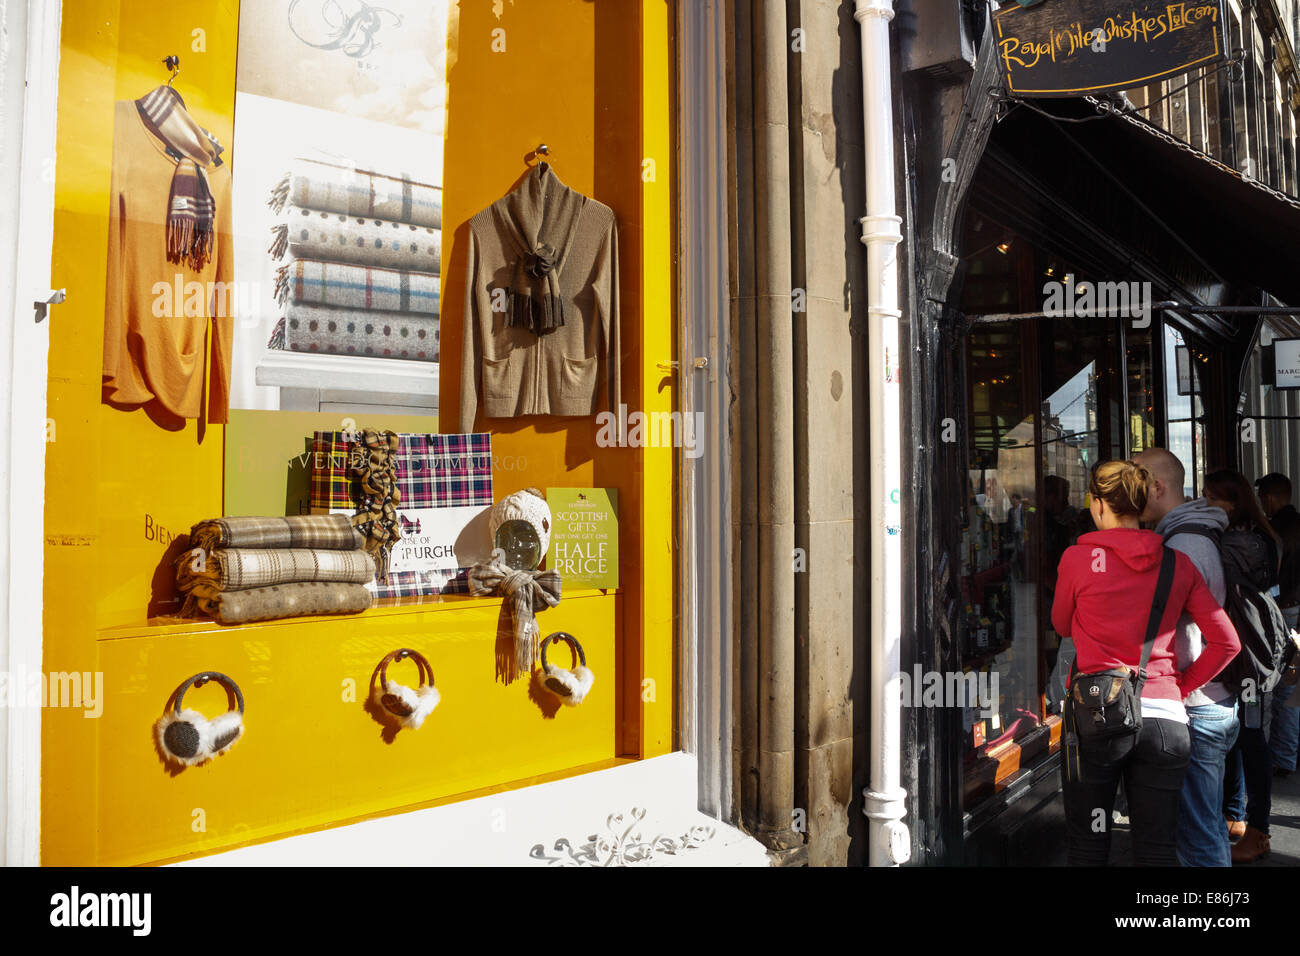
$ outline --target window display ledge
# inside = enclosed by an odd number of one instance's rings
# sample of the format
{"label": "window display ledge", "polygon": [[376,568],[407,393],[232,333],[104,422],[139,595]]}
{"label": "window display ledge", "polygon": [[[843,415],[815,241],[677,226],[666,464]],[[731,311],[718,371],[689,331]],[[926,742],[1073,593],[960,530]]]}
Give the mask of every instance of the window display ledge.
{"label": "window display ledge", "polygon": [[[413,810],[177,862],[178,866],[498,866],[619,865],[769,867],[765,847],[747,834],[698,811],[698,764],[693,754],[675,753],[489,794],[429,808]],[[684,847],[681,838],[693,832],[697,838]]]}
{"label": "window display ledge", "polygon": [[436,400],[439,393],[439,363],[296,352],[284,350],[267,350],[256,369],[256,384],[263,386],[367,392],[380,390],[386,393],[429,396]]}
{"label": "window display ledge", "polygon": [[[208,618],[157,617],[144,622],[105,627],[98,630],[97,637],[99,641],[154,637],[178,634],[229,633],[243,630],[263,630],[274,627],[291,627],[344,620],[367,619],[460,611],[482,608],[500,608],[501,597],[474,597],[467,595],[444,595],[425,598],[383,599],[366,611],[355,614],[304,616],[224,626]],[[562,604],[618,595],[618,589],[586,589],[562,594]]]}

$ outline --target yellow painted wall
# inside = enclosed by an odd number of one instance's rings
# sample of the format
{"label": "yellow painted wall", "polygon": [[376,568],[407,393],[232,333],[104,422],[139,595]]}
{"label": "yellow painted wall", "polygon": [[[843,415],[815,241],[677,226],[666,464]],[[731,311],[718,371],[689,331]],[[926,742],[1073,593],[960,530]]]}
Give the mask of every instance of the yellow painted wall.
{"label": "yellow painted wall", "polygon": [[[505,687],[493,679],[494,607],[468,598],[415,609],[376,609],[359,618],[303,620],[231,630],[212,625],[146,626],[148,616],[171,610],[171,539],[198,520],[270,502],[284,488],[283,472],[258,489],[231,475],[225,428],[171,427],[99,403],[113,101],[139,97],[167,78],[160,59],[177,52],[183,63],[178,85],[191,112],[226,145],[233,176],[240,160],[232,151],[237,4],[228,0],[180,0],[164,5],[139,0],[77,0],[64,5],[53,277],[69,294],[51,329],[49,407],[57,432],[46,459],[45,670],[105,673],[104,714],[89,720],[77,709],[46,709],[42,729],[42,858],[49,865],[155,862],[417,805],[626,756],[649,756],[673,749],[673,451],[596,448],[594,419],[480,420],[493,435],[497,497],[525,486],[594,485],[620,489],[621,593],[571,595],[541,618],[544,632],[564,626],[583,637],[597,675],[596,691],[581,708],[547,718],[521,682]],[[675,380],[655,367],[673,356],[671,23],[663,0],[552,0],[504,5],[499,22],[489,2],[464,2],[449,58],[449,113],[445,158],[443,355],[458,356],[464,223],[519,181],[524,154],[546,140],[561,179],[613,207],[619,218],[626,400],[632,409],[671,411]],[[222,759],[172,778],[154,752],[150,730],[174,686],[205,667],[241,676],[249,705],[248,736]],[[374,722],[342,696],[343,681],[363,677],[385,651],[404,643],[428,653],[446,697],[425,731],[384,745]],[[458,369],[446,362],[441,420],[455,422]],[[220,709],[219,692],[205,687],[193,701],[210,713]],[[256,418],[235,416],[228,432],[236,448],[250,440],[237,438]],[[492,53],[492,29],[506,29],[507,53]],[[203,29],[206,53],[191,49],[194,29]],[[647,157],[656,160],[654,181],[642,181]],[[206,830],[195,829],[194,809],[203,809]],[[319,709],[320,726],[301,716]]]}
{"label": "yellow painted wall", "polygon": [[[525,157],[543,142],[551,148],[550,161],[563,183],[612,207],[618,219],[621,279],[624,400],[630,411],[672,411],[676,383],[655,366],[673,358],[672,205],[671,4],[662,0],[547,0],[543,3],[459,3],[457,41],[448,58],[448,111],[444,157],[444,263],[449,263],[442,293],[441,349],[444,356],[461,354],[464,252],[467,220],[513,188],[526,172]],[[673,688],[673,496],[672,449],[598,448],[595,419],[552,418],[488,419],[480,414],[476,429],[492,431],[494,454],[527,460],[527,482],[539,487],[569,485],[619,488],[622,603],[620,754],[650,756],[672,750]],[[445,431],[455,429],[462,369],[446,363],[441,371],[440,417]],[[497,491],[511,491],[525,483],[504,481]],[[654,160],[653,181],[647,182],[646,159]]]}
{"label": "yellow painted wall", "polygon": [[[98,629],[143,621],[152,602],[171,599],[170,569],[164,566],[169,536],[186,532],[193,521],[222,512],[223,428],[211,425],[202,433],[193,421],[173,430],[155,423],[144,410],[125,412],[100,404],[100,391],[114,101],[138,98],[167,79],[161,59],[174,52],[183,58],[178,86],[191,112],[227,146],[232,142],[237,8],[231,1],[160,3],[76,0],[63,6],[52,277],[69,294],[57,327],[51,324],[48,405],[57,438],[47,449],[44,664],[46,672],[94,672],[100,669]],[[47,865],[98,863],[99,720],[84,719],[81,709],[46,708],[42,721],[42,859]],[[193,29],[205,29],[206,53],[191,52]]]}

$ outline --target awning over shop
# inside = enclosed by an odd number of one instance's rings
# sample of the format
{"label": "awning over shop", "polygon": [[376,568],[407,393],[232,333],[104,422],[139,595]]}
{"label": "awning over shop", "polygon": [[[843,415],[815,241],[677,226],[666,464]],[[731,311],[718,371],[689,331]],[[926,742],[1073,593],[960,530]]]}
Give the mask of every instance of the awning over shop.
{"label": "awning over shop", "polygon": [[1111,220],[1099,226],[1136,240],[1142,251],[1174,272],[1212,273],[1231,287],[1255,286],[1270,293],[1288,305],[1300,305],[1300,202],[1235,170],[1180,141],[1136,115],[1117,113],[1101,100],[1089,99],[1052,102],[1050,118],[1028,103],[1016,108],[999,129],[999,140],[1037,177],[1053,185],[1066,203],[1083,214]]}

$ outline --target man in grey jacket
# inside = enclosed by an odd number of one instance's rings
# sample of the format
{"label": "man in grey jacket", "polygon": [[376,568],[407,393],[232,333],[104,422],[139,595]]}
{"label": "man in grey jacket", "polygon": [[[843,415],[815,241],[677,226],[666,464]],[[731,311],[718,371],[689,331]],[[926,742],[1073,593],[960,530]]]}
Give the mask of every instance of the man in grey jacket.
{"label": "man in grey jacket", "polygon": [[[1223,805],[1225,758],[1235,742],[1239,730],[1235,694],[1213,680],[1190,694],[1184,701],[1191,738],[1190,759],[1181,795],[1177,835],[1177,853],[1183,866],[1231,866],[1231,849]],[[1134,457],[1134,461],[1151,471],[1148,502],[1141,518],[1163,536],[1169,546],[1188,555],[1201,574],[1216,600],[1222,605],[1226,594],[1225,579],[1219,549],[1213,540],[1198,533],[1179,533],[1196,526],[1224,531],[1228,524],[1226,512],[1199,499],[1187,499],[1184,493],[1185,470],[1180,460],[1166,449],[1152,448]],[[1202,633],[1186,612],[1178,622],[1175,644],[1178,670],[1183,670],[1203,652]]]}

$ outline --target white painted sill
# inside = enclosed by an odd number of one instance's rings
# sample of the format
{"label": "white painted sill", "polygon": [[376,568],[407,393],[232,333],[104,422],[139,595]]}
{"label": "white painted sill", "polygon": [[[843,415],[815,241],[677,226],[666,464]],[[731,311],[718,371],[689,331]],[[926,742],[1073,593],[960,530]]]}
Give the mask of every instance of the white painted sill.
{"label": "white painted sill", "polygon": [[[679,752],[587,774],[443,806],[380,818],[180,862],[175,866],[486,866],[631,865],[668,866],[770,866],[765,848],[750,836],[697,810],[697,761],[693,755]],[[683,838],[697,827],[712,829],[710,838],[696,828],[691,848],[682,847]],[[635,807],[646,812],[639,822],[631,815]],[[670,843],[656,840],[660,835],[678,846],[669,853]]]}

